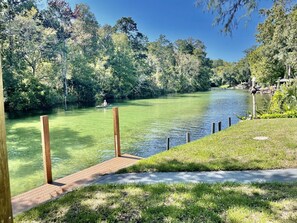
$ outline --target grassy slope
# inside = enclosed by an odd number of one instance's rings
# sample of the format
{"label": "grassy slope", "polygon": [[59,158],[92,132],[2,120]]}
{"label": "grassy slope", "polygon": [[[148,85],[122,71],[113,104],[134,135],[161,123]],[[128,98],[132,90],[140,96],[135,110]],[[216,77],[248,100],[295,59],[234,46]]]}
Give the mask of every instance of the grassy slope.
{"label": "grassy slope", "polygon": [[162,184],[152,185],[120,185],[116,186],[110,185],[88,187],[70,193],[59,199],[40,206],[16,217],[15,222],[129,222],[289,222],[297,222],[297,184],[252,184],[248,185],[230,184],[216,184],[212,185],[202,184],[184,184],[166,185]]}
{"label": "grassy slope", "polygon": [[[173,148],[169,151],[164,152],[143,160],[136,165],[126,169],[120,172],[134,172],[157,171],[165,172],[174,171],[193,171],[216,170],[232,170],[263,169],[290,168],[297,167],[297,119],[274,119],[270,120],[261,120],[245,121],[231,127],[223,131],[194,142]],[[252,139],[258,136],[266,136],[269,140],[261,141]]]}

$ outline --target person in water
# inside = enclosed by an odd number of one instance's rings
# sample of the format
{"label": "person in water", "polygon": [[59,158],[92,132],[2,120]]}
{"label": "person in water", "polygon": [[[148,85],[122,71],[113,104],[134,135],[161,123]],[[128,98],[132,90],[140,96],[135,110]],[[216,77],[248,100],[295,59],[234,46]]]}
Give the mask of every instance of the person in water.
{"label": "person in water", "polygon": [[108,104],[106,100],[104,100],[103,105],[103,106],[107,106]]}

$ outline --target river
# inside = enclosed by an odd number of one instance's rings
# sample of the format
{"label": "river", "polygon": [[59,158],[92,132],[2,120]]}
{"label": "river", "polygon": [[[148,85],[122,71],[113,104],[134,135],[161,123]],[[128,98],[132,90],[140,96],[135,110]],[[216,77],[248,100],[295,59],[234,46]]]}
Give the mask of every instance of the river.
{"label": "river", "polygon": [[[186,143],[186,132],[190,132],[192,141],[210,134],[212,122],[222,121],[223,130],[228,124],[228,117],[232,118],[233,125],[240,120],[235,115],[245,115],[250,108],[252,98],[248,92],[237,90],[211,90],[213,91],[179,95],[172,95],[155,99],[131,100],[112,105],[119,107],[122,152],[140,156],[147,157],[165,150],[167,137],[171,137],[170,147]],[[55,179],[72,173],[111,158],[114,156],[112,110],[108,109],[84,108],[86,109],[74,109],[66,112],[61,110],[49,115],[53,175]],[[41,185],[43,181],[43,171],[39,116],[30,116],[30,117],[6,120],[7,132],[7,140],[12,194],[15,195]]]}

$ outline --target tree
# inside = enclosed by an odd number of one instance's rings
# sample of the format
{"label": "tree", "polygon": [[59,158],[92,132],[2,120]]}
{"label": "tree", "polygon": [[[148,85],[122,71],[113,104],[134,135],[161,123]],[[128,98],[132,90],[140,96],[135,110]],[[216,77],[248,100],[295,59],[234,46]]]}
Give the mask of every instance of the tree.
{"label": "tree", "polygon": [[206,58],[205,46],[200,40],[196,40],[192,38],[188,38],[187,40],[177,40],[175,43],[177,53],[176,54],[177,61],[176,68],[177,79],[183,81],[183,84],[179,83],[177,89],[180,89],[179,92],[188,92],[202,90],[208,90],[210,86],[209,77],[210,79],[211,67],[208,58]]}
{"label": "tree", "polygon": [[154,69],[154,73],[153,75],[155,79],[157,86],[164,92],[174,92],[174,88],[173,84],[174,80],[174,75],[173,75],[175,71],[174,68],[176,64],[176,60],[175,56],[174,47],[172,43],[168,40],[166,38],[164,35],[160,35],[160,37],[155,41],[148,44],[148,55],[150,63],[153,65]]}
{"label": "tree", "polygon": [[145,53],[141,53],[141,51],[146,51],[146,45],[148,41],[147,37],[139,31],[137,27],[137,23],[130,17],[123,17],[117,21],[115,26],[114,27],[115,31],[121,33],[123,33],[127,35],[130,42],[131,46],[135,53],[136,52],[140,52],[134,56],[138,57],[145,57]]}
{"label": "tree", "polygon": [[96,81],[96,77],[94,65],[95,64],[100,52],[98,43],[99,37],[98,33],[99,25],[94,14],[90,10],[88,6],[83,4],[80,4],[76,6],[77,13],[76,18],[72,23],[72,30],[71,37],[68,41],[68,53],[69,67],[68,71],[69,83],[69,93],[75,97],[75,101],[79,102],[81,104],[92,105],[95,101],[95,96],[97,91],[100,91],[100,87]]}
{"label": "tree", "polygon": [[283,75],[284,69],[283,65],[278,61],[272,58],[265,56],[264,47],[260,46],[255,49],[249,52],[247,56],[252,76],[256,77],[258,82],[266,84],[270,84],[274,85],[277,80],[277,79]]}
{"label": "tree", "polygon": [[67,109],[68,84],[67,77],[67,71],[68,67],[67,62],[67,47],[66,40],[71,37],[71,19],[75,18],[77,10],[73,12],[69,5],[66,1],[62,0],[49,0],[48,3],[49,7],[48,11],[44,13],[45,17],[44,18],[44,25],[50,27],[57,29],[57,38],[58,40],[57,47],[59,51],[61,59],[61,74],[64,92],[64,107],[66,111]]}
{"label": "tree", "polygon": [[259,24],[258,29],[257,40],[261,43],[263,47],[263,51],[266,57],[271,58],[278,61],[288,67],[293,69],[297,69],[297,8],[296,6],[291,9],[286,9],[283,4],[275,3],[272,9],[263,11],[263,12],[267,17],[263,23]]}
{"label": "tree", "polygon": [[38,17],[38,12],[36,8],[32,7],[30,10],[26,10],[21,14],[15,16],[14,20],[10,23],[11,34],[15,37],[15,41],[16,53],[25,60],[27,64],[31,67],[33,76],[36,76],[37,67],[40,63],[47,55],[49,50],[49,46],[56,41],[55,37],[57,32],[51,28],[46,28],[40,23],[42,23]]}

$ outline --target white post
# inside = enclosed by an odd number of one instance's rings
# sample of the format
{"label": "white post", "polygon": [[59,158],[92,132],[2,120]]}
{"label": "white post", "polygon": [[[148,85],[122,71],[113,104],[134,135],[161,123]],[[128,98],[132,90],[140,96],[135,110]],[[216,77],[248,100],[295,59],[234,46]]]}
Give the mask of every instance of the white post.
{"label": "white post", "polygon": [[[255,97],[256,93],[252,93],[253,101],[253,105],[252,116],[254,120],[256,117],[256,95]],[[254,76],[252,79],[252,89],[256,88],[255,87],[255,83],[256,79]]]}

